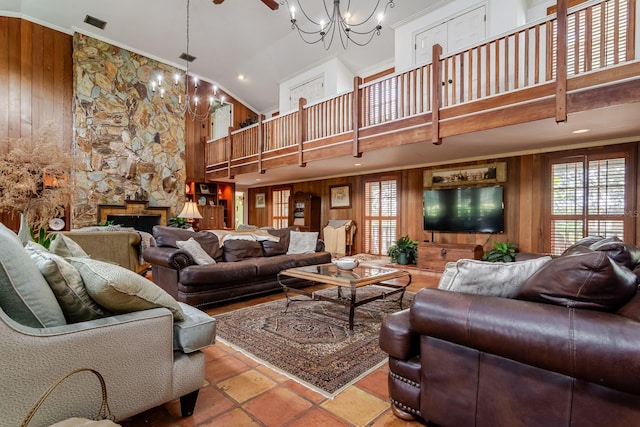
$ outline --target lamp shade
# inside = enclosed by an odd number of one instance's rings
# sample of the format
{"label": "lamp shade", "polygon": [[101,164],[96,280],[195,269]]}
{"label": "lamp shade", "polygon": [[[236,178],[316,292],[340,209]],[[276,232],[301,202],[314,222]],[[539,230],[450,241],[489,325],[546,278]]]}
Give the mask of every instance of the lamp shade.
{"label": "lamp shade", "polygon": [[195,202],[190,201],[186,202],[182,210],[177,217],[181,218],[194,219],[199,219],[203,218],[199,211]]}

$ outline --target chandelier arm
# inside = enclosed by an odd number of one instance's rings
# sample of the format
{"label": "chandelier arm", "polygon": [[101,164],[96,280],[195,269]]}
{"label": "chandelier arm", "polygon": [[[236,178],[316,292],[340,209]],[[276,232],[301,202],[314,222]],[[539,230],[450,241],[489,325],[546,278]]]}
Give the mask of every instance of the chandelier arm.
{"label": "chandelier arm", "polygon": [[[321,25],[317,22],[316,22],[312,19],[310,17],[306,12],[302,6],[300,2],[300,0],[297,0],[297,3],[299,8],[301,12],[308,21],[315,25]],[[326,3],[324,3],[324,0],[323,1],[325,8],[326,11]],[[329,16],[328,13],[327,11],[327,15]]]}
{"label": "chandelier arm", "polygon": [[[358,23],[349,23],[350,28],[351,27],[355,27],[363,25],[367,23],[375,14],[378,9],[381,0],[377,0],[376,6],[372,9],[372,11],[368,17]],[[349,3],[350,5],[350,0]],[[385,10],[386,12],[386,7]]]}

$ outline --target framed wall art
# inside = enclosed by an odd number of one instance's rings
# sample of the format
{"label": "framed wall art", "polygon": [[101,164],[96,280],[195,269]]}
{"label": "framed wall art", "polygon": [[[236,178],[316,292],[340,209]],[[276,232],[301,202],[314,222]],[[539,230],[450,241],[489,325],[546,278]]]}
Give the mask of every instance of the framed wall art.
{"label": "framed wall art", "polygon": [[330,209],[345,208],[351,208],[351,184],[344,185],[330,186]]}
{"label": "framed wall art", "polygon": [[506,162],[497,162],[495,163],[480,165],[474,165],[442,169],[430,169],[424,171],[423,182],[425,188],[441,186],[460,186],[495,183],[506,182]]}
{"label": "framed wall art", "polygon": [[199,185],[200,193],[205,194],[210,194],[209,185],[204,183],[200,183]]}
{"label": "framed wall art", "polygon": [[266,194],[264,193],[256,193],[256,208],[265,208],[266,206]]}

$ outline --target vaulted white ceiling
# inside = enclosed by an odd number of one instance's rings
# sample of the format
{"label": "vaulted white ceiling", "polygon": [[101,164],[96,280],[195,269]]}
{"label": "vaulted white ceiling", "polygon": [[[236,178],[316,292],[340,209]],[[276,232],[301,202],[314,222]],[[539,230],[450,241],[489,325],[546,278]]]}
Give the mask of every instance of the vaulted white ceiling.
{"label": "vaulted white ceiling", "polygon": [[[277,109],[279,84],[331,58],[337,57],[356,75],[365,76],[394,65],[394,27],[448,2],[444,0],[395,0],[396,6],[389,11],[381,36],[365,47],[351,46],[345,51],[337,44],[328,52],[320,45],[306,45],[291,28],[288,12],[284,6],[273,12],[259,0],[226,0],[220,5],[213,4],[211,0],[191,0],[191,40],[189,53],[197,57],[190,70],[206,80],[217,84],[259,113]],[[474,159],[554,150],[578,145],[636,141],[640,138],[640,102],[570,115],[566,124],[556,124],[553,119],[445,138],[441,146],[425,142],[366,153],[360,158],[347,157],[308,163],[306,167],[291,166],[268,170],[265,174],[244,174],[233,179],[238,186],[255,186],[422,166]],[[177,57],[186,50],[186,0],[0,0],[0,14],[18,16],[70,33],[77,30],[173,65],[184,67],[185,63]],[[102,31],[82,22],[87,14],[108,22]],[[375,0],[350,0],[355,10],[364,3],[371,5]],[[588,133],[574,134],[570,131],[583,128],[592,129]],[[300,0],[305,4],[317,3],[321,0]],[[528,0],[528,4],[538,4],[543,0]],[[238,73],[247,77],[243,82],[237,79]]]}
{"label": "vaulted white ceiling", "polygon": [[[350,46],[346,51],[336,42],[328,52],[320,44],[306,45],[291,27],[286,5],[274,11],[264,5],[261,0],[227,0],[217,6],[210,0],[190,0],[190,54],[198,58],[189,66],[192,72],[205,80],[218,84],[259,113],[277,109],[279,83],[336,56],[356,75],[378,71],[382,68],[392,66],[394,57],[394,26],[443,0],[395,0],[396,6],[388,9],[381,35],[366,47]],[[186,0],[0,0],[0,11],[10,12],[69,33],[79,31],[173,65],[185,67],[186,63],[178,58],[186,49]],[[376,0],[351,0],[352,10],[369,13]],[[101,30],[83,22],[87,14],[107,22],[105,29]],[[319,0],[302,0],[302,5],[317,6]],[[240,73],[246,77],[244,81],[237,80]]]}

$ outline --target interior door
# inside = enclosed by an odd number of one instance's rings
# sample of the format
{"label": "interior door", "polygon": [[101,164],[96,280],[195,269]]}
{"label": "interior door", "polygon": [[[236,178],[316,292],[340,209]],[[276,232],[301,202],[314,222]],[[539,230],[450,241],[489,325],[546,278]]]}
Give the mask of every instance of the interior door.
{"label": "interior door", "polygon": [[214,140],[222,138],[228,135],[228,130],[232,123],[232,105],[226,103],[221,106],[213,111],[211,115],[211,139]]}
{"label": "interior door", "polygon": [[295,87],[291,88],[290,93],[290,111],[297,110],[299,107],[299,98],[305,98],[308,103],[324,98],[324,76],[322,75]]}
{"label": "interior door", "polygon": [[421,64],[430,62],[432,58],[432,46],[439,43],[443,48],[443,52],[447,52],[448,40],[447,22],[441,24],[416,34],[414,46],[415,50],[414,57],[414,64]]}
{"label": "interior door", "polygon": [[448,49],[452,52],[477,43],[486,37],[486,14],[485,12],[486,6],[483,5],[458,17],[451,19],[448,23]]}

